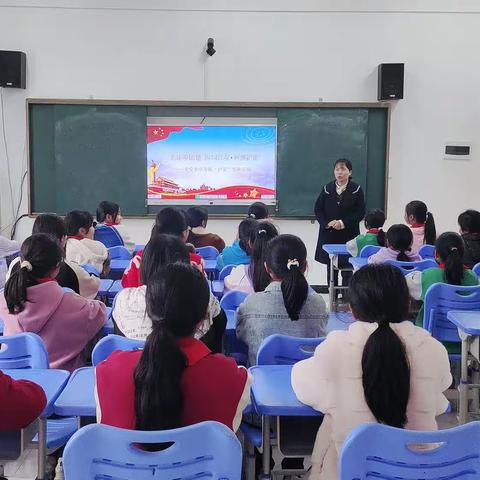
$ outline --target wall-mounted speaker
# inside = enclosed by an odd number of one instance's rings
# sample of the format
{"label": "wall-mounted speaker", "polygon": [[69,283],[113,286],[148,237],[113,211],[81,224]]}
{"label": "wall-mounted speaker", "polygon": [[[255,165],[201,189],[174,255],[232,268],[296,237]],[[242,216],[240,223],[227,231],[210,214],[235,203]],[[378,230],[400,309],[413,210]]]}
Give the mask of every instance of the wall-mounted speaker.
{"label": "wall-mounted speaker", "polygon": [[0,87],[17,88],[26,89],[26,55],[24,52],[14,51],[6,51],[0,50]]}
{"label": "wall-mounted speaker", "polygon": [[378,89],[377,96],[378,100],[396,100],[404,98],[404,63],[383,63],[378,66]]}

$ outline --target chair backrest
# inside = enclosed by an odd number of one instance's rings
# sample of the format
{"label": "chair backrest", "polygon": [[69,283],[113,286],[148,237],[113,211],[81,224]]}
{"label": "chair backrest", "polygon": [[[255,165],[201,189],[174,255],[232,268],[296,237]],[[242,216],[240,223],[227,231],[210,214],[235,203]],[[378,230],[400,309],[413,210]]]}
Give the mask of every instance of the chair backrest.
{"label": "chair backrest", "polygon": [[[480,478],[480,422],[473,422],[454,428],[431,432],[410,431],[378,424],[369,424],[361,425],[351,432],[343,444],[339,461],[339,480],[395,479],[413,479],[432,480],[451,479],[466,480]],[[418,444],[434,444],[424,448],[418,448]]]}
{"label": "chair backrest", "polygon": [[131,259],[133,257],[132,256],[126,247],[122,246],[115,246],[113,247],[109,247],[108,250],[110,258],[110,259],[127,260]]}
{"label": "chair backrest", "polygon": [[121,236],[115,228],[110,226],[104,225],[97,225],[95,229],[94,235],[94,239],[99,241],[104,244],[107,248],[117,246],[124,246],[123,238]]}
{"label": "chair backrest", "polygon": [[438,264],[434,260],[430,259],[425,260],[418,261],[412,262],[401,261],[395,260],[388,260],[384,263],[387,263],[393,265],[400,269],[404,275],[417,271],[423,271],[429,268],[437,268]]}
{"label": "chair backrest", "polygon": [[232,290],[225,294],[220,301],[220,307],[224,310],[237,310],[238,306],[243,302],[248,295],[247,293],[235,290]]}
{"label": "chair backrest", "polygon": [[426,244],[419,248],[419,256],[423,259],[435,259],[435,246]]}
{"label": "chair backrest", "polygon": [[[138,431],[122,429],[106,425],[92,424],[78,430],[67,443],[63,456],[64,475],[67,480],[82,480],[114,478],[131,478],[137,480],[210,478],[239,480],[241,476],[242,450],[239,442],[232,430],[217,422],[209,421],[177,429],[161,431]],[[143,450],[137,445],[147,443],[173,443],[164,450],[153,452]]]}
{"label": "chair backrest", "polygon": [[363,247],[358,256],[362,258],[367,258],[373,255],[379,251],[382,247],[373,245],[367,245]]}
{"label": "chair backrest", "polygon": [[224,280],[226,276],[228,276],[231,272],[235,266],[236,265],[227,265],[223,267],[219,274],[218,279],[219,280]]}
{"label": "chair backrest", "polygon": [[196,249],[196,253],[201,256],[204,260],[215,260],[219,256],[219,252],[215,247],[211,246],[206,246],[204,247],[200,247]]}
{"label": "chair backrest", "polygon": [[22,333],[10,336],[4,336],[0,337],[0,369],[49,369],[48,353],[42,339],[37,335],[33,333]]}
{"label": "chair backrest", "polygon": [[100,277],[100,273],[94,265],[88,264],[82,264],[81,267],[90,275],[97,276],[95,277]]}
{"label": "chair backrest", "polygon": [[95,366],[102,361],[109,357],[111,353],[117,350],[127,351],[139,349],[143,349],[145,342],[144,340],[136,340],[117,335],[110,334],[101,339],[95,346],[92,352],[92,364]]}
{"label": "chair backrest", "polygon": [[480,263],[477,263],[472,269],[472,270],[480,279]]}
{"label": "chair backrest", "polygon": [[431,333],[433,337],[441,341],[460,342],[458,334],[457,328],[447,317],[448,312],[452,310],[480,310],[480,286],[459,286],[442,283],[438,283],[429,287],[425,295],[424,304],[424,312],[423,327]]}
{"label": "chair backrest", "polygon": [[257,365],[292,365],[302,360],[312,357],[317,346],[323,342],[324,338],[301,338],[278,334],[274,334],[264,339],[257,353]]}

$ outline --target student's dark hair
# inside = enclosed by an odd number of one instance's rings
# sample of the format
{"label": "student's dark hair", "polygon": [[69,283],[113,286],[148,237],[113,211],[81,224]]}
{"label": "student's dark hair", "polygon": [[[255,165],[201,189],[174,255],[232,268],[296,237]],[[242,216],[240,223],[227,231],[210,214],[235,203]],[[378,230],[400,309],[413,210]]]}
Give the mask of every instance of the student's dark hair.
{"label": "student's dark hair", "polygon": [[297,236],[286,234],[282,234],[270,240],[267,246],[266,263],[268,267],[281,281],[281,289],[286,310],[291,320],[298,320],[300,312],[307,298],[309,287],[304,275],[307,264],[307,250],[302,240]]}
{"label": "student's dark hair", "polygon": [[249,208],[247,213],[247,217],[251,218],[258,221],[269,217],[269,212],[267,206],[262,202],[253,202],[255,203],[251,204]]}
{"label": "student's dark hair", "polygon": [[480,233],[480,212],[472,209],[469,209],[460,214],[458,218],[458,223],[463,233]]}
{"label": "student's dark hair", "polygon": [[182,375],[187,365],[187,361],[178,344],[179,339],[193,335],[196,326],[205,317],[210,296],[208,284],[203,274],[191,265],[182,263],[174,263],[163,267],[147,286],[146,293],[146,311],[152,322],[152,331],[147,338],[143,352],[134,373],[136,430],[162,430],[182,427],[183,395],[181,385]]}
{"label": "student's dark hair", "polygon": [[410,259],[406,253],[406,252],[411,250],[411,248],[413,241],[413,234],[411,230],[408,226],[401,224],[396,224],[391,226],[388,230],[386,235],[387,241],[388,246],[394,250],[398,251],[397,260],[402,261],[410,261]]}
{"label": "student's dark hair", "polygon": [[191,228],[202,226],[203,222],[207,223],[208,219],[208,210],[203,207],[191,207],[186,211],[188,218],[188,223]]}
{"label": "student's dark hair", "polygon": [[250,239],[251,234],[255,229],[257,225],[257,221],[252,218],[248,218],[241,221],[239,225],[238,230],[239,244],[240,248],[250,255],[250,249],[248,243]]}
{"label": "student's dark hair", "polygon": [[111,215],[114,221],[119,213],[120,209],[119,205],[113,202],[107,201],[102,201],[98,206],[96,212],[96,218],[98,222],[103,223],[105,220],[107,215]]}
{"label": "student's dark hair", "polygon": [[155,224],[152,231],[152,235],[161,233],[173,235],[180,237],[188,228],[187,218],[185,212],[182,211],[173,207],[165,207],[156,214]]}
{"label": "student's dark hair", "polygon": [[445,232],[438,237],[435,246],[436,254],[445,265],[445,278],[448,284],[457,285],[461,285],[463,277],[464,271],[463,257],[464,253],[464,243],[462,237],[458,234],[454,232]]}
{"label": "student's dark hair", "polygon": [[378,244],[381,246],[386,246],[386,234],[382,228],[386,220],[385,214],[382,210],[378,209],[370,209],[366,214],[364,220],[365,227],[368,229],[374,228],[379,230],[377,237]]}
{"label": "student's dark hair", "polygon": [[358,321],[370,323],[378,323],[378,327],[369,337],[364,348],[362,358],[362,379],[365,398],[368,406],[378,422],[400,428],[404,427],[407,420],[406,413],[410,390],[410,368],[404,344],[391,327],[390,323],[399,323],[407,319],[409,307],[409,291],[403,274],[398,268],[387,264],[369,265],[357,271],[353,276],[350,283],[349,296],[352,312]]}
{"label": "student's dark hair", "polygon": [[409,202],[406,206],[405,211],[407,216],[413,216],[415,220],[415,223],[424,224],[424,244],[434,245],[436,240],[436,229],[433,214],[429,212],[427,207],[425,203],[421,201],[416,200]]}
{"label": "student's dark hair", "polygon": [[164,234],[156,234],[151,237],[144,250],[141,263],[140,270],[141,277],[143,284],[148,285],[153,279],[157,277],[160,269],[169,264],[177,262],[186,263],[190,263],[188,247],[176,236]]}
{"label": "student's dark hair", "polygon": [[259,292],[264,291],[267,286],[271,283],[271,278],[265,269],[266,254],[268,241],[278,236],[278,232],[275,226],[269,222],[258,222],[256,228],[251,232],[250,239],[250,243],[252,247],[250,267],[249,273],[254,291]]}
{"label": "student's dark hair", "polygon": [[[23,311],[27,296],[27,288],[37,284],[37,279],[45,277],[52,270],[62,261],[63,256],[63,252],[57,240],[51,234],[34,234],[26,239],[22,244],[20,255],[21,259],[20,268],[13,271],[5,285],[4,293],[7,306],[10,313],[13,314]],[[22,266],[23,261],[30,262],[28,266]]]}
{"label": "student's dark hair", "polygon": [[351,161],[345,158],[340,158],[336,160],[334,164],[334,170],[338,164],[344,164],[347,169],[351,172],[353,171],[353,167]]}
{"label": "student's dark hair", "polygon": [[78,234],[80,228],[83,228],[88,231],[92,227],[94,222],[93,217],[89,212],[85,211],[74,210],[68,213],[65,217],[65,222],[68,236],[74,236]]}
{"label": "student's dark hair", "polygon": [[60,241],[61,241],[63,237],[67,235],[66,230],[66,226],[64,220],[56,214],[40,214],[35,220],[32,230],[32,234],[37,234],[41,233],[48,234],[53,236]]}

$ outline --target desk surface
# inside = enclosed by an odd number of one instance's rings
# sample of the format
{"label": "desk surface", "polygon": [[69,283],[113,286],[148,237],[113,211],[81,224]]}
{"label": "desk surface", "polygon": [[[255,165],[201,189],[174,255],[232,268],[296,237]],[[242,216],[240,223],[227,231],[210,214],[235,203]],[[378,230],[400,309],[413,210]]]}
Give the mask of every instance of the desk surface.
{"label": "desk surface", "polygon": [[130,260],[126,259],[112,259],[110,265],[110,269],[113,270],[119,271],[119,270],[123,271],[128,268],[129,264],[130,264]]}
{"label": "desk surface", "polygon": [[101,279],[98,294],[102,296],[103,296],[107,295],[108,291],[112,286],[114,282],[113,280],[109,279]]}
{"label": "desk surface", "polygon": [[216,271],[216,260],[204,260],[205,270],[207,273]]}
{"label": "desk surface", "polygon": [[29,380],[41,386],[46,394],[47,400],[47,404],[41,416],[48,416],[52,414],[54,410],[54,403],[65,385],[66,385],[70,374],[68,371],[55,369],[4,369],[2,372],[16,380]]}
{"label": "desk surface", "polygon": [[362,268],[368,264],[368,258],[356,257],[352,257],[348,259],[349,263],[356,269]]}
{"label": "desk surface", "polygon": [[329,314],[329,319],[327,325],[327,333],[337,330],[348,330],[349,326],[353,323],[354,319],[352,313],[348,312],[333,312]]}
{"label": "desk surface", "polygon": [[260,415],[279,416],[316,416],[321,415],[321,413],[301,403],[297,398],[291,386],[291,374],[292,366],[288,365],[263,365],[252,367],[249,370],[253,376],[252,393],[252,402],[256,410]]}
{"label": "desk surface", "polygon": [[95,378],[94,367],[83,367],[73,372],[66,386],[60,395],[56,400],[54,406],[54,411],[57,415],[66,416],[96,416],[96,404],[94,396]]}
{"label": "desk surface", "polygon": [[469,335],[480,336],[480,311],[451,311],[447,313],[447,318],[453,323],[462,331]]}
{"label": "desk surface", "polygon": [[330,255],[350,255],[345,244],[326,244],[324,245],[323,246],[323,250],[329,254]]}

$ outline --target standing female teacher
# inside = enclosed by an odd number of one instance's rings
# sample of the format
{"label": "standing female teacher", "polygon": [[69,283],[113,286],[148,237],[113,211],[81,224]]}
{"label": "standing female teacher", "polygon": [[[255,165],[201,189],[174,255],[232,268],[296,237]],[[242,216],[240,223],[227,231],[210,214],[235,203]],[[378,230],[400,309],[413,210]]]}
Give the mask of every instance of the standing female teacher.
{"label": "standing female teacher", "polygon": [[[327,265],[327,283],[330,284],[329,269],[330,260],[328,255],[323,249],[323,244],[344,244],[359,235],[359,224],[365,216],[365,203],[363,189],[351,180],[352,170],[352,165],[350,161],[342,158],[337,160],[334,165],[334,172],[335,180],[324,186],[315,204],[315,215],[319,225],[319,231],[315,259],[319,262]],[[347,286],[352,272],[343,272],[342,277],[342,285]],[[347,257],[339,256],[339,264],[340,268],[348,265]],[[335,284],[338,285],[338,271],[335,270]]]}

